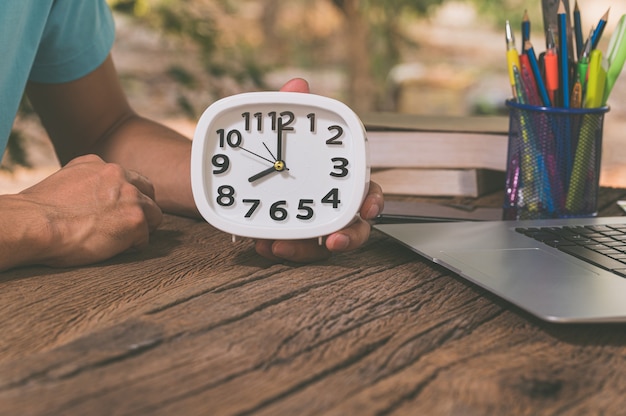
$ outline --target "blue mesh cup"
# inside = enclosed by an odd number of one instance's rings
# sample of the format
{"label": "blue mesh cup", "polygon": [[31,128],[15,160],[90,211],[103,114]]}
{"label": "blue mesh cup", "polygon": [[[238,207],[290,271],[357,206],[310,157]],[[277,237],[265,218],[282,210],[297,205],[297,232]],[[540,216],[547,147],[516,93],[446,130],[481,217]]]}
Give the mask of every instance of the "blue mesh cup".
{"label": "blue mesh cup", "polygon": [[569,109],[532,106],[507,100],[506,104],[509,110],[509,134],[504,208],[503,215],[504,220],[582,217],[589,217],[597,215],[597,202],[601,161],[602,135],[604,115],[609,111],[608,107],[586,109]]}

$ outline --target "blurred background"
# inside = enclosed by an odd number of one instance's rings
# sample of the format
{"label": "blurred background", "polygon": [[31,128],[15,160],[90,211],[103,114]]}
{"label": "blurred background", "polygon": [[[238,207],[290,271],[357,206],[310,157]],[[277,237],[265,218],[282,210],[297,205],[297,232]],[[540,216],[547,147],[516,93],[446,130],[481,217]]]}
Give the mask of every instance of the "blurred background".
{"label": "blurred background", "polygon": [[[313,92],[344,101],[360,114],[372,111],[389,111],[414,114],[465,115],[506,114],[503,101],[510,96],[505,57],[504,22],[510,19],[521,51],[520,22],[526,10],[532,24],[532,38],[537,54],[545,49],[541,0],[293,0],[281,2],[269,0],[107,0],[114,11],[117,35],[112,54],[131,104],[141,114],[158,120],[190,137],[201,112],[216,99],[244,91],[275,90],[293,76],[308,79]],[[14,126],[10,144],[0,168],[0,192],[16,191],[59,168],[45,133],[25,101]],[[611,110],[605,121],[603,165],[607,167],[600,180],[605,185],[626,186],[626,146],[622,145],[626,122],[626,80],[624,75],[616,85],[610,100]],[[626,12],[626,3],[606,0],[579,0],[584,28],[591,29],[610,7],[610,14],[600,47],[604,50],[620,16]]]}

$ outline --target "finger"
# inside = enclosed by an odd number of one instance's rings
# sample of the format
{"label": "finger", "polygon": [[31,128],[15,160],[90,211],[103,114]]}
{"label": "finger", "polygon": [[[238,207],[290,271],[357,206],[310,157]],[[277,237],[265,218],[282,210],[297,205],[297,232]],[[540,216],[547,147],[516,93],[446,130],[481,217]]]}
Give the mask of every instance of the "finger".
{"label": "finger", "polygon": [[346,228],[328,236],[326,240],[326,248],[331,252],[343,252],[353,250],[359,247],[367,241],[369,237],[371,229],[370,224],[366,221],[360,218],[359,218]]}
{"label": "finger", "polygon": [[290,80],[281,87],[280,91],[289,92],[296,92],[309,93],[310,91],[309,85],[307,81],[301,78],[295,78]]}
{"label": "finger", "polygon": [[142,198],[142,207],[146,220],[148,226],[149,232],[156,230],[161,223],[163,218],[163,214],[160,208],[154,200],[144,194],[140,194],[140,198]]}
{"label": "finger", "polygon": [[71,160],[65,165],[66,167],[83,163],[100,163],[104,164],[105,162],[98,156],[94,154],[89,154],[85,155],[79,156]]}
{"label": "finger", "polygon": [[147,196],[154,201],[155,199],[155,190],[153,185],[149,179],[135,171],[127,170],[126,173],[126,177],[127,181],[133,185],[143,194]]}
{"label": "finger", "polygon": [[276,262],[285,261],[297,262],[302,263],[316,261],[328,258],[331,254],[324,245],[320,246],[317,239],[309,240],[279,240],[275,241],[267,240],[260,240],[256,242],[256,252],[264,257]]}
{"label": "finger", "polygon": [[361,207],[360,212],[361,217],[366,220],[372,220],[383,211],[384,205],[384,198],[382,189],[377,183],[370,181],[369,189],[368,194],[365,199]]}

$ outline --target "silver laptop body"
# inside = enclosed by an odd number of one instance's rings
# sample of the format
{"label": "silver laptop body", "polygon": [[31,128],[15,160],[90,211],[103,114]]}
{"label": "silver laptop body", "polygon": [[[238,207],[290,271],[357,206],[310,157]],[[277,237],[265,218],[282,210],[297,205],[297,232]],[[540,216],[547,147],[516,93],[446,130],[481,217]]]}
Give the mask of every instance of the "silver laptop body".
{"label": "silver laptop body", "polygon": [[605,217],[601,218],[521,221],[449,222],[409,224],[377,224],[375,228],[390,236],[414,251],[538,317],[547,321],[569,323],[596,322],[626,322],[626,278],[614,274],[517,232],[516,227],[539,227],[569,225],[593,225],[626,223],[626,217]]}

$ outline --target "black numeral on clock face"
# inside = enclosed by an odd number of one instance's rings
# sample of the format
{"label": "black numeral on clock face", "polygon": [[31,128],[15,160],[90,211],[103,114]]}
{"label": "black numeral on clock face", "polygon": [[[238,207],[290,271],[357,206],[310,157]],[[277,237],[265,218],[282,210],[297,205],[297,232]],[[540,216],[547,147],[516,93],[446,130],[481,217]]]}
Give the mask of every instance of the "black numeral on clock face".
{"label": "black numeral on clock face", "polygon": [[225,172],[229,169],[230,163],[229,157],[223,154],[217,154],[212,157],[212,163],[213,165],[216,169],[213,170],[213,174],[220,174]]}
{"label": "black numeral on clock face", "polygon": [[232,130],[227,132],[223,129],[218,129],[217,133],[219,137],[219,145],[222,149],[227,145],[234,148],[240,146],[243,140],[241,132],[237,130]]}
{"label": "black numeral on clock face", "polygon": [[332,204],[333,208],[337,208],[341,202],[339,198],[339,192],[338,188],[332,188],[322,199],[322,203],[328,204]]}
{"label": "black numeral on clock face", "polygon": [[326,144],[329,145],[341,145],[344,143],[339,139],[342,137],[343,133],[343,129],[342,127],[337,125],[333,125],[333,126],[328,127],[329,132],[333,132],[334,131],[335,133],[330,139],[326,140]]}
{"label": "black numeral on clock face", "polygon": [[345,177],[347,176],[349,172],[347,168],[347,167],[349,163],[347,159],[345,158],[339,157],[335,157],[330,160],[336,164],[332,168],[337,172],[330,172],[330,176],[337,177]]}
{"label": "black numeral on clock face", "polygon": [[284,207],[287,203],[287,201],[283,200],[275,202],[271,205],[270,210],[270,216],[273,220],[278,221],[282,221],[286,220],[288,216],[288,212],[287,211]]}
{"label": "black numeral on clock face", "polygon": [[218,195],[216,201],[219,205],[227,207],[232,206],[235,202],[235,191],[233,187],[228,185],[223,185],[218,188]]}
{"label": "black numeral on clock face", "polygon": [[302,212],[302,211],[305,213],[296,215],[296,218],[303,220],[308,220],[312,218],[314,214],[314,210],[313,209],[310,205],[314,203],[314,200],[310,199],[301,199],[299,202],[298,210]]}
{"label": "black numeral on clock face", "polygon": [[245,204],[252,204],[250,209],[247,212],[244,217],[247,218],[251,218],[254,213],[259,206],[261,202],[259,199],[244,199],[241,201]]}
{"label": "black numeral on clock face", "polygon": [[[231,185],[223,185],[218,188],[218,195],[216,199],[217,203],[223,207],[231,207],[236,203],[235,190]],[[280,200],[271,204],[268,214],[271,219],[277,221],[285,221],[289,218],[288,204],[286,200]],[[314,199],[300,199],[298,204],[296,218],[300,220],[309,220],[313,218],[315,214],[314,207],[315,203]],[[341,202],[339,198],[339,192],[338,188],[332,188],[321,200],[322,203],[332,205],[333,208],[337,208]],[[263,202],[259,199],[241,199],[242,203],[251,206],[244,215],[244,218],[251,218],[257,213]]]}

